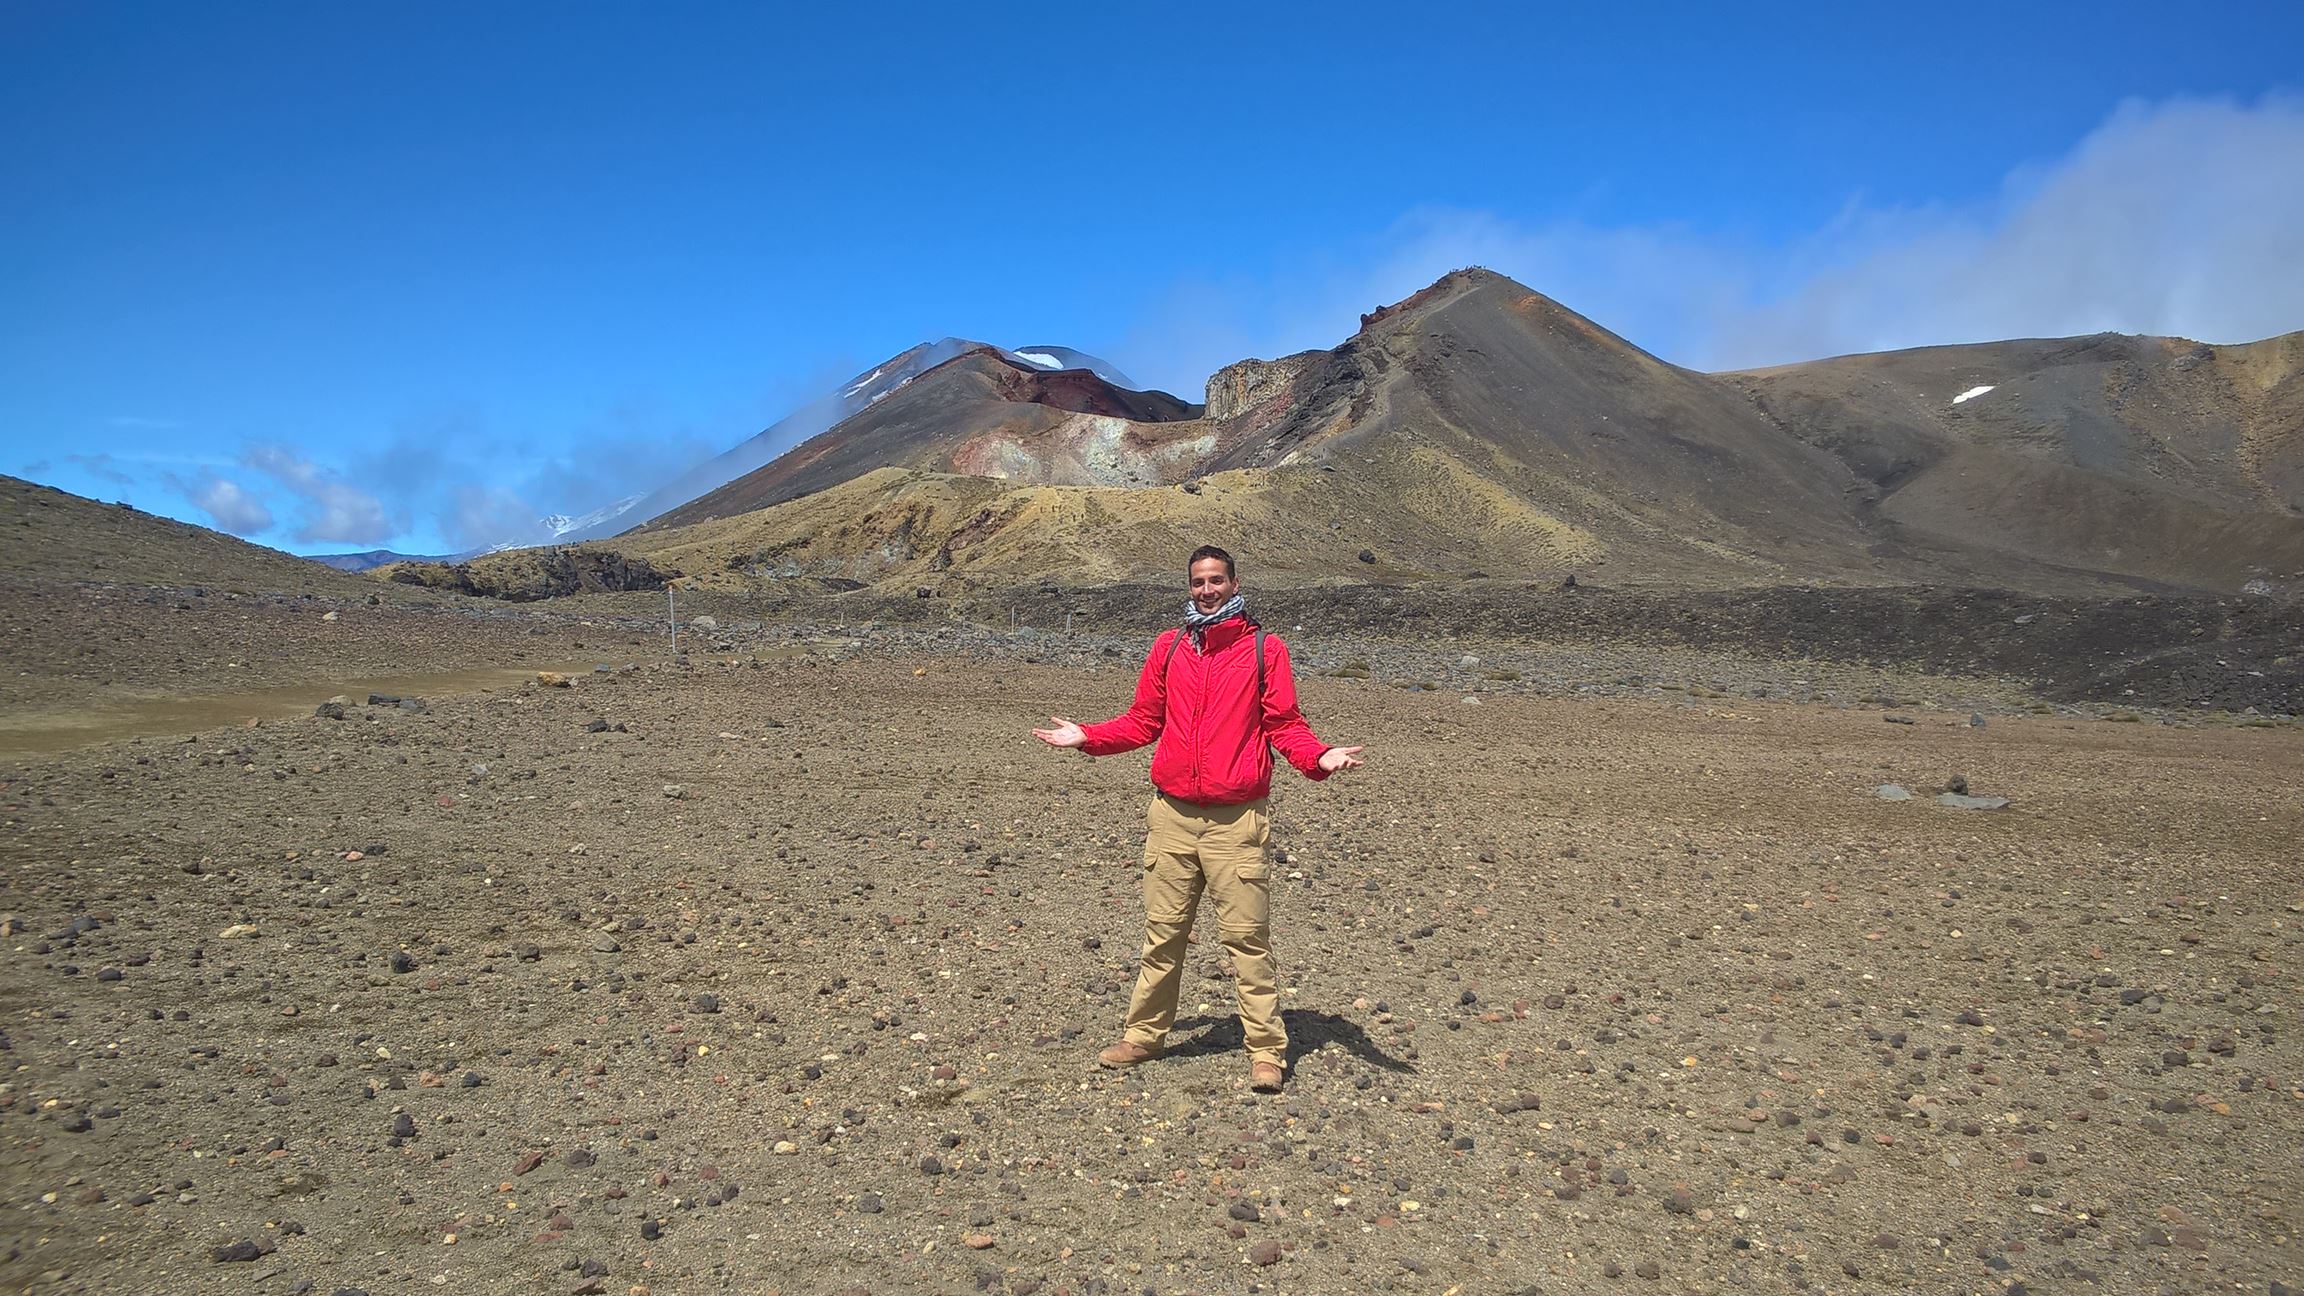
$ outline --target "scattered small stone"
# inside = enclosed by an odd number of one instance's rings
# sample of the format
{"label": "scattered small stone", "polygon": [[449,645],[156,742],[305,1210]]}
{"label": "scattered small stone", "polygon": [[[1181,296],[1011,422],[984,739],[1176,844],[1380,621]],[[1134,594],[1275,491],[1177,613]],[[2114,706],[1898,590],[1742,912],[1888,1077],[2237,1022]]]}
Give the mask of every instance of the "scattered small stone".
{"label": "scattered small stone", "polygon": [[1282,1257],[1282,1248],[1279,1242],[1272,1240],[1264,1240],[1253,1245],[1249,1251],[1249,1260],[1258,1266],[1267,1267],[1277,1264]]}

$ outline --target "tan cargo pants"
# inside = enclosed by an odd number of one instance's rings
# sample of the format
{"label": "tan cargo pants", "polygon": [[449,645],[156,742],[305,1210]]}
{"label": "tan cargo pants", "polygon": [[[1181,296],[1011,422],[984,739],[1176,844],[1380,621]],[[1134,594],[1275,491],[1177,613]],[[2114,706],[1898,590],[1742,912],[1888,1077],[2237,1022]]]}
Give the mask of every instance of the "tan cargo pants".
{"label": "tan cargo pants", "polygon": [[1148,921],[1139,974],[1126,1020],[1126,1040],[1154,1050],[1163,1048],[1177,1011],[1194,911],[1204,890],[1213,900],[1220,940],[1236,970],[1238,1010],[1250,1059],[1285,1066],[1288,1040],[1280,1018],[1270,935],[1269,815],[1267,798],[1231,805],[1201,805],[1159,793],[1150,804],[1142,887]]}

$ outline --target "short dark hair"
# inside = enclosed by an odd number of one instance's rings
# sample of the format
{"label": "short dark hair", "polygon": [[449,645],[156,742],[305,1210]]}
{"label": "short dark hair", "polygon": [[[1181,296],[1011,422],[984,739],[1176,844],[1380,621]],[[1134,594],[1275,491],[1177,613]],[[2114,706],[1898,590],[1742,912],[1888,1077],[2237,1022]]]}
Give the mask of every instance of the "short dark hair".
{"label": "short dark hair", "polygon": [[1193,551],[1187,562],[1187,572],[1200,561],[1212,558],[1222,561],[1226,568],[1228,578],[1237,580],[1236,568],[1233,557],[1225,549],[1212,545],[1203,545]]}

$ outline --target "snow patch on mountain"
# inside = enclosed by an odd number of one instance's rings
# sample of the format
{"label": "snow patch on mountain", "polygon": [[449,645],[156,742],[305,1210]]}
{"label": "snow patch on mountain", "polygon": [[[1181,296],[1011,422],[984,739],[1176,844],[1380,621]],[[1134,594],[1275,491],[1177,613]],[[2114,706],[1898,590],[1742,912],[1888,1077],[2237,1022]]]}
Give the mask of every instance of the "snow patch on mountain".
{"label": "snow patch on mountain", "polygon": [[1143,390],[1140,384],[1104,360],[1069,347],[1049,345],[1035,345],[1002,354],[1035,368],[1046,370],[1086,369],[1107,382],[1129,390]]}

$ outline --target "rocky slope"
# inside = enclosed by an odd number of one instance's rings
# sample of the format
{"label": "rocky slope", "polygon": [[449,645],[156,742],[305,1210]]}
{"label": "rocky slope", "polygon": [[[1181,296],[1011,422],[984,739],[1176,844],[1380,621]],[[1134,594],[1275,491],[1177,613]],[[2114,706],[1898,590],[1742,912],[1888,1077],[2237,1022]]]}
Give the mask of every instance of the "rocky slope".
{"label": "rocky slope", "polygon": [[1872,487],[1879,515],[1911,536],[1950,546],[2181,585],[2232,590],[2255,580],[2278,586],[2304,579],[2304,332],[2239,346],[2212,347],[2179,339],[2112,336],[1993,343],[1846,357],[1723,377],[1800,440],[1831,452]]}

